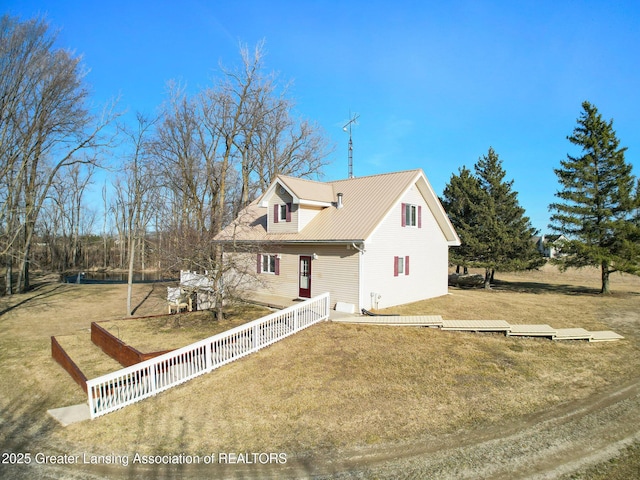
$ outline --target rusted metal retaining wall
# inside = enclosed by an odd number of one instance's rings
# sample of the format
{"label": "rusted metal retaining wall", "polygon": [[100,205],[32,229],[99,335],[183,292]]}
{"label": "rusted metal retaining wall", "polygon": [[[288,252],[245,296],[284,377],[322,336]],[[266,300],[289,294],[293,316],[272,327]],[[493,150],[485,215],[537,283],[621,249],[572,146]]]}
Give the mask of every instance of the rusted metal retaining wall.
{"label": "rusted metal retaining wall", "polygon": [[125,367],[127,367],[169,352],[170,350],[158,352],[147,353],[143,353],[125,343],[113,335],[95,322],[91,322],[91,339],[94,344],[100,347],[102,351],[117,361]]}
{"label": "rusted metal retaining wall", "polygon": [[81,387],[87,393],[87,378],[58,342],[53,335],[51,338],[51,344],[52,356],[70,375]]}

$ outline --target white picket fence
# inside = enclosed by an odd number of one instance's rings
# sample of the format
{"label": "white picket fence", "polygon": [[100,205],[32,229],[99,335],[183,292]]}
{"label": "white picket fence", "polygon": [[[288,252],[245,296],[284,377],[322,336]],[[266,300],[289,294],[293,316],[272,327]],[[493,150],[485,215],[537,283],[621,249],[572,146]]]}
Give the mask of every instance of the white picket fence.
{"label": "white picket fence", "polygon": [[301,303],[179,349],[109,374],[87,381],[88,402],[92,419],[152,396],[263,348],[314,324],[329,318],[330,306],[329,293],[325,293]]}

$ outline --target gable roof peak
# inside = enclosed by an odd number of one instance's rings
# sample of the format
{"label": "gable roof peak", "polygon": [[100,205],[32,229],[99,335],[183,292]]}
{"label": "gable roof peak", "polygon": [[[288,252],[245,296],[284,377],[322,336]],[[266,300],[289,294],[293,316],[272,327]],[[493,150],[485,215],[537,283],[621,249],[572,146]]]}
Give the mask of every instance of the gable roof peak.
{"label": "gable roof peak", "polygon": [[293,198],[294,203],[303,203],[310,202],[321,205],[330,205],[334,200],[334,194],[332,184],[312,180],[282,175],[278,174],[268,191],[272,193],[276,184],[279,184],[285,188]]}

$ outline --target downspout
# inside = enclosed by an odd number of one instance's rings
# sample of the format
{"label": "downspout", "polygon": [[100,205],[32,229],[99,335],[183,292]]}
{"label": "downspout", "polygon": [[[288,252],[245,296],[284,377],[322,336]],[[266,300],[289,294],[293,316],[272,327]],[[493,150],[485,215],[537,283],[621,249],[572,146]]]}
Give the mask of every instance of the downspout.
{"label": "downspout", "polygon": [[363,265],[365,249],[357,246],[355,242],[352,242],[351,246],[360,253],[359,257],[358,266],[358,286],[359,284],[358,293],[358,313],[360,313],[363,307],[364,308],[363,304],[364,296],[363,273]]}
{"label": "downspout", "polygon": [[363,248],[358,247],[355,242],[352,242],[351,246],[355,249],[359,251],[359,252],[363,254],[365,253],[365,249]]}

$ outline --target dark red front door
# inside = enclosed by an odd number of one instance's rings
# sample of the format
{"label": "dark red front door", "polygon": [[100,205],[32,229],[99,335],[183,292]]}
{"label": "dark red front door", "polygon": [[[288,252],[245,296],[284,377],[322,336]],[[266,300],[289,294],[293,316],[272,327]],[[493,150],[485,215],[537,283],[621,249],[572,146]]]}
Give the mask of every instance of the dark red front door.
{"label": "dark red front door", "polygon": [[311,260],[312,260],[310,256],[300,256],[299,265],[299,297],[306,298],[311,298]]}

